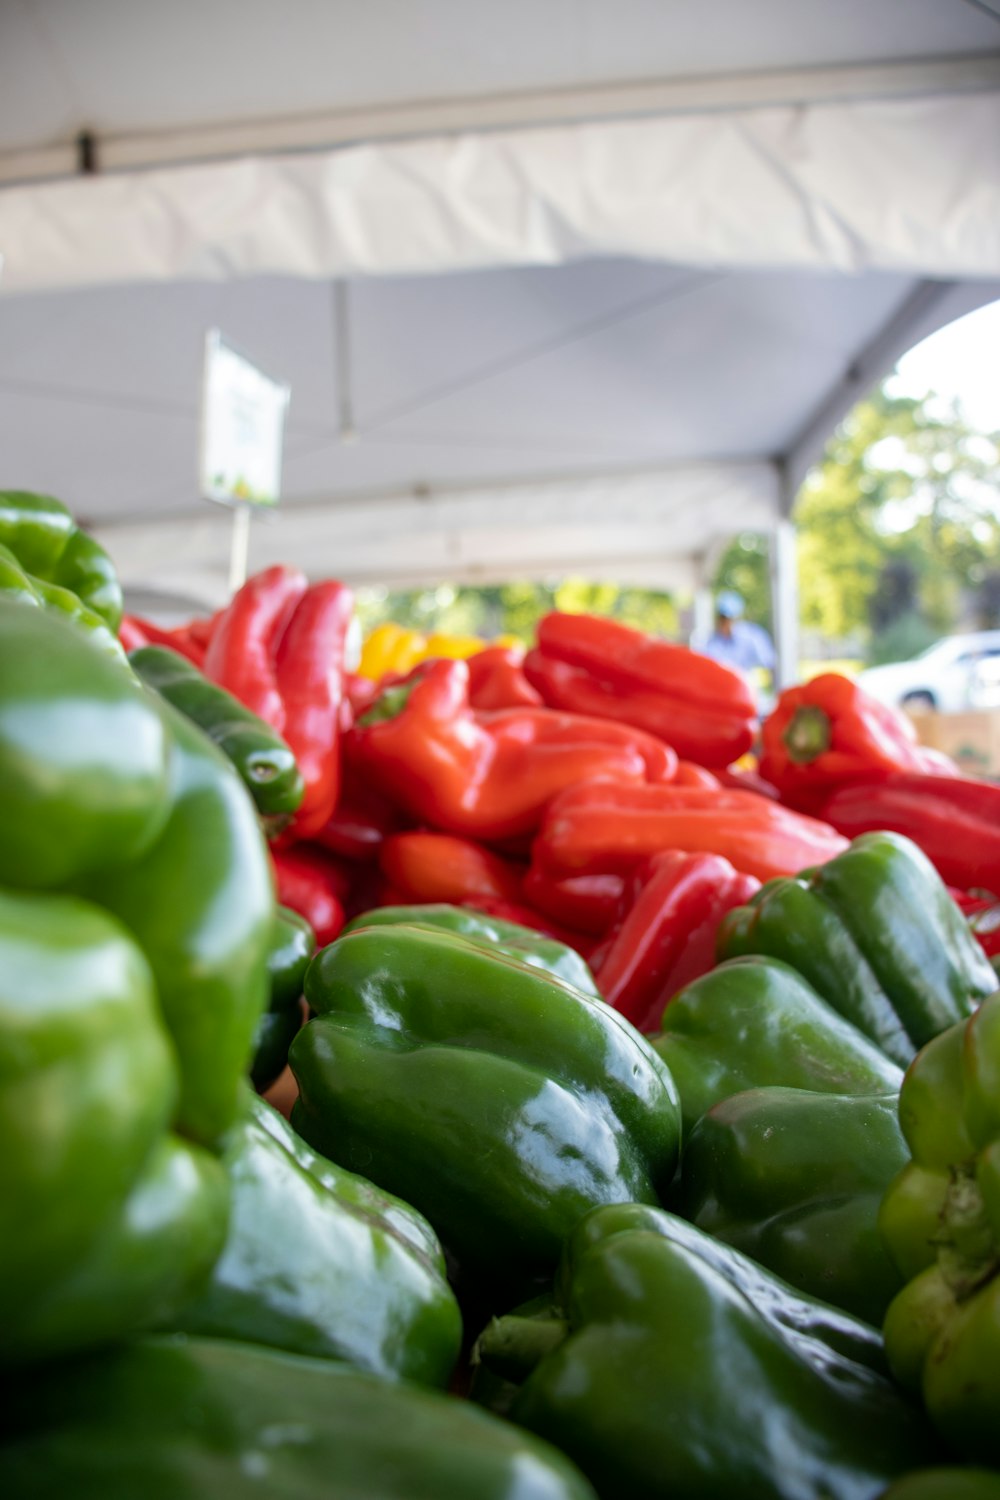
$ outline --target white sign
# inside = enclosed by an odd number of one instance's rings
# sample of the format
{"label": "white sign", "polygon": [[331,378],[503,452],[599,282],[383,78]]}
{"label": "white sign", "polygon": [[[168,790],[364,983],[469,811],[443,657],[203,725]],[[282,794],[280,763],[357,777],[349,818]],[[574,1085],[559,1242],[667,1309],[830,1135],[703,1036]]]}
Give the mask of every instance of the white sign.
{"label": "white sign", "polygon": [[201,493],[205,498],[227,504],[275,505],[280,499],[283,427],[291,390],[287,384],[270,379],[223,341],[218,329],[211,330],[207,336],[203,387],[200,474]]}

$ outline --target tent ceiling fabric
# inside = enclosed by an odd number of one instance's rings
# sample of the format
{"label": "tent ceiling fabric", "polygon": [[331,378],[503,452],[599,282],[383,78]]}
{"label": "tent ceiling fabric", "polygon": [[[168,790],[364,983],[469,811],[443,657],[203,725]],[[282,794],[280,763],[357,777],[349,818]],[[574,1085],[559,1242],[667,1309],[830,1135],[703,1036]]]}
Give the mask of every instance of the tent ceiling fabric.
{"label": "tent ceiling fabric", "polygon": [[[420,1],[214,0],[156,8],[112,0],[23,0],[0,10],[0,438],[6,482],[57,492],[104,535],[130,583],[170,585],[213,603],[226,587],[229,516],[198,502],[195,475],[203,336],[211,326],[292,387],[281,515],[252,529],[251,567],[276,558],[362,581],[481,577],[595,566],[675,587],[690,585],[725,532],[773,523],[836,420],[919,336],[1000,294],[1000,23],[981,0],[823,0],[717,0],[708,14],[685,0]],[[92,132],[99,175],[72,175],[79,131]]]}

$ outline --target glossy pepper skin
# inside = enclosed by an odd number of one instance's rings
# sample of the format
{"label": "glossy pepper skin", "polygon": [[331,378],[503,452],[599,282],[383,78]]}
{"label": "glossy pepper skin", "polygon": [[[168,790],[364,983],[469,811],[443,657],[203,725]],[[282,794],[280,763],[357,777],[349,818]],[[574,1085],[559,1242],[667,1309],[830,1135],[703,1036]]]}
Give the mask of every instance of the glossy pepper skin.
{"label": "glossy pepper skin", "polygon": [[79,527],[67,507],[52,497],[27,491],[0,491],[0,544],[11,552],[28,574],[44,583],[54,584],[75,594],[86,608],[101,618],[113,634],[117,630],[122,614],[122,592],[113,563],[105,550]]}
{"label": "glossy pepper skin", "polygon": [[116,916],[140,946],[154,977],[158,1003],[177,1057],[181,1087],[175,1123],[191,1139],[210,1144],[227,1128],[235,1113],[240,1082],[249,1061],[253,1033],[266,999],[265,954],[275,911],[266,847],[250,800],[231,765],[199,730],[144,688],[127,668],[93,647],[83,634],[51,614],[0,600],[0,813],[5,833],[0,845],[0,883],[13,890],[72,891]]}
{"label": "glossy pepper skin", "polygon": [[772,713],[764,720],[761,731],[760,773],[792,806],[804,802],[811,811],[815,797],[832,788],[861,778],[880,777],[899,771],[927,771],[934,759],[917,743],[915,730],[904,714],[881,703],[855,682],[839,673],[824,673],[780,693]]}
{"label": "glossy pepper skin", "polygon": [[573,949],[528,927],[475,910],[446,903],[432,903],[425,905],[397,906],[376,908],[353,919],[343,930],[344,936],[358,929],[385,926],[415,926],[450,932],[508,955],[520,962],[548,973],[588,995],[600,997],[593,975],[583,958]]}
{"label": "glossy pepper skin", "polygon": [[443,1255],[429,1227],[412,1209],[312,1152],[273,1108],[248,1092],[244,1112],[226,1138],[221,1160],[230,1184],[231,1206],[227,1240],[204,1291],[171,1322],[175,1330],[280,1348],[288,1352],[341,1360],[384,1377],[446,1386],[457,1358],[462,1330],[458,1304],[446,1281]]}
{"label": "glossy pepper skin", "polygon": [[940,1035],[921,1050],[906,1073],[899,1101],[899,1120],[912,1158],[885,1193],[879,1224],[888,1249],[908,1283],[889,1307],[884,1326],[886,1350],[895,1377],[905,1386],[920,1393],[935,1427],[964,1459],[996,1466],[1000,1460],[1000,1439],[996,1419],[1000,1399],[1000,1057],[1000,995],[987,998],[973,1016]]}
{"label": "glossy pepper skin", "polygon": [[[751,1500],[873,1500],[896,1475],[939,1457],[919,1416],[878,1368],[877,1333],[866,1325],[796,1291],[747,1258],[668,1213],[636,1204],[597,1209],[577,1226],[565,1249],[554,1297],[565,1318],[566,1339],[539,1360],[512,1402],[509,1418],[559,1446],[584,1472],[601,1496]],[[503,1332],[503,1318],[480,1339],[480,1356],[488,1362],[491,1341]]]}
{"label": "glossy pepper skin", "polygon": [[677,1096],[669,1073],[647,1042],[602,1002],[526,965],[454,934],[400,926],[356,930],[316,955],[307,975],[306,996],[316,1015],[296,1037],[289,1059],[301,1089],[292,1124],[317,1149],[412,1204],[430,1221],[466,1277],[485,1280],[491,1292],[523,1284],[552,1270],[566,1234],[585,1211],[599,1202],[654,1201],[673,1175],[680,1140]]}
{"label": "glossy pepper skin", "polygon": [[261,1500],[265,1497],[294,1496],[296,1500],[355,1500],[359,1495],[398,1500],[593,1500],[593,1491],[567,1459],[545,1444],[470,1405],[438,1392],[388,1381],[331,1361],[292,1356],[264,1348],[208,1339],[165,1337],[140,1341],[121,1350],[56,1367],[16,1386],[0,1415],[0,1491],[21,1500],[54,1500],[72,1493],[76,1500],[134,1500],[145,1493],[159,1500]]}
{"label": "glossy pepper skin", "polygon": [[188,1299],[224,1242],[228,1197],[224,1174],[210,1151],[234,1117],[266,986],[265,946],[274,908],[266,851],[250,801],[231,766],[201,733],[140,684],[132,672],[55,613],[0,599],[0,890],[5,914],[0,969],[0,1153],[10,1167],[0,1208],[3,1358],[8,1364],[37,1362],[135,1333]]}
{"label": "glossy pepper skin", "polygon": [[307,920],[290,908],[279,905],[276,909],[266,961],[269,983],[268,1007],[258,1022],[254,1037],[250,1079],[257,1091],[264,1093],[277,1079],[287,1064],[288,1049],[303,1020],[302,1003],[305,974],[316,947],[315,933]]}
{"label": "glossy pepper skin", "polygon": [[310,586],[303,572],[278,565],[251,576],[215,620],[204,660],[204,675],[225,688],[286,740],[303,778],[304,793],[292,823],[296,838],[308,839],[325,825],[337,804],[340,782],[340,735],[346,673],[350,662],[353,621],[353,594],[337,580],[324,580]]}
{"label": "glossy pepper skin", "polygon": [[86,632],[94,643],[119,660],[122,656],[122,648],[114,633],[104,619],[81,601],[78,595],[66,588],[29,575],[8,547],[0,545],[0,593],[31,606],[46,608],[60,613]]}
{"label": "glossy pepper skin", "polygon": [[826,823],[793,811],[750,791],[665,783],[634,784],[604,780],[570,786],[549,802],[532,850],[532,863],[559,877],[598,873],[629,873],[640,861],[668,850],[712,853],[726,858],[735,869],[764,881],[782,875],[798,873],[804,866],[831,859],[847,847],[847,841]]}
{"label": "glossy pepper skin", "polygon": [[751,691],[741,675],[722,664],[682,646],[654,638],[621,622],[589,615],[552,612],[538,623],[537,645],[524,659],[524,674],[552,707],[609,717],[642,728],[671,744],[682,758],[709,766],[724,766],[744,755],[754,740],[756,711]]}
{"label": "glossy pepper skin", "polygon": [[880,1240],[877,1224],[879,1206],[887,1185],[905,1163],[908,1154],[897,1120],[898,1095],[858,1096],[767,1086],[734,1095],[710,1108],[696,1123],[685,1142],[679,1180],[670,1194],[670,1207],[710,1235],[739,1249],[798,1289],[878,1326],[902,1281]]}
{"label": "glossy pepper skin", "polygon": [[383,840],[378,857],[380,871],[390,886],[414,903],[460,903],[469,898],[484,896],[517,903],[521,898],[522,867],[473,840],[425,829],[390,834]]}
{"label": "glossy pepper skin", "polygon": [[220,1167],[208,1153],[181,1140],[169,1131],[178,1092],[177,1068],[148,962],[131,935],[106,911],[73,895],[0,889],[0,1150],[5,1166],[0,1208],[0,1367],[37,1362],[131,1333],[182,1304],[208,1272],[226,1236],[227,1194]]}
{"label": "glossy pepper skin", "polygon": [[318,947],[334,940],[343,927],[345,919],[345,904],[351,881],[336,857],[322,846],[304,842],[287,847],[271,847],[271,855],[279,901],[305,918],[313,929]]}
{"label": "glossy pepper skin", "polygon": [[266,845],[251,802],[233,767],[198,728],[165,704],[172,742],[166,824],[154,847],[133,861],[90,875],[79,887],[119,917],[136,936],[153,969],[160,1004],[178,1056],[181,1084],[177,1126],[193,1139],[210,1145],[227,1129],[237,1110],[240,1081],[249,1066],[257,1024],[269,997],[266,960],[274,916],[275,898]]}
{"label": "glossy pepper skin", "polygon": [[849,838],[877,829],[892,830],[918,844],[945,882],[962,889],[984,889],[1000,895],[1000,788],[993,782],[971,777],[899,772],[876,781],[860,781],[831,790],[822,801],[817,815],[828,819]]}
{"label": "glossy pepper skin", "polygon": [[599,989],[604,998],[642,1032],[656,1031],[669,997],[714,966],[717,928],[725,913],[759,889],[757,878],[737,872],[726,858],[709,853],[690,854],[672,849],[654,857],[637,868],[625,901],[623,915],[602,947],[598,971]]}
{"label": "glossy pepper skin", "polygon": [[304,787],[302,775],[287,743],[267,724],[238,701],[237,697],[204,676],[190,661],[169,647],[148,645],[129,652],[129,663],[141,679],[205,732],[234,765],[251,796],[269,834],[275,833],[285,826],[302,802]]}
{"label": "glossy pepper skin", "polygon": [[746,906],[729,913],[720,927],[718,951],[722,958],[750,953],[768,954],[794,965],[821,994],[904,1068],[922,1045],[943,1030],[968,1016],[981,999],[996,988],[996,976],[932,864],[911,840],[882,831],[857,837],[843,854],[796,879],[777,880],[765,886]]}
{"label": "glossy pepper skin", "polygon": [[677,764],[673,751],[653,736],[604,720],[528,706],[485,713],[474,713],[468,702],[469,669],[465,661],[438,659],[421,664],[404,682],[388,687],[358,719],[348,738],[351,756],[378,788],[415,818],[439,830],[491,842],[533,834],[551,797],[570,784],[599,776],[640,782],[669,778]]}
{"label": "glossy pepper skin", "polygon": [[771,1084],[837,1094],[881,1095],[898,1091],[903,1073],[882,1051],[822,999],[795,970],[777,960],[744,956],[721,964],[677,994],[665,1008],[660,1033],[652,1043],[666,1062],[680,1094],[685,1139],[697,1120],[712,1106],[744,1090]]}

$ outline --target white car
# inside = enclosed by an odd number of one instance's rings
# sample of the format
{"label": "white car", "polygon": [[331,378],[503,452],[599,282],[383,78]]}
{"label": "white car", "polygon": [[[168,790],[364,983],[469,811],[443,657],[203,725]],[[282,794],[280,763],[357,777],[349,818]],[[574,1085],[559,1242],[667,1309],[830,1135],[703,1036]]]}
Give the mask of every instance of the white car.
{"label": "white car", "polygon": [[881,665],[860,672],[858,680],[863,689],[884,703],[911,711],[934,711],[950,713],[994,705],[1000,665],[1000,629],[946,636],[912,660]]}

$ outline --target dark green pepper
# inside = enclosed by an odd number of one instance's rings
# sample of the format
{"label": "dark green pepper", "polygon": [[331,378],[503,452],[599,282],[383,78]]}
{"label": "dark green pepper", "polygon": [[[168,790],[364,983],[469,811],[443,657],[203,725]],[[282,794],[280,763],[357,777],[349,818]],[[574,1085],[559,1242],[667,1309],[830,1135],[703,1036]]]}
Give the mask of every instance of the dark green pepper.
{"label": "dark green pepper", "polygon": [[301,1090],[292,1123],[315,1148],[409,1202],[426,1216],[465,1272],[505,1291],[552,1271],[565,1236],[583,1213],[598,1202],[654,1201],[673,1175],[679,1144],[678,1098],[668,1071],[644,1038],[605,1004],[542,972],[451,933],[391,926],[357,930],[316,954],[306,977],[306,998],[316,1014],[293,1041],[289,1060]]}
{"label": "dark green pepper", "polygon": [[316,947],[315,934],[307,919],[290,908],[279,905],[276,910],[267,958],[267,967],[270,987],[268,1008],[260,1018],[255,1032],[250,1077],[255,1088],[263,1094],[277,1079],[287,1065],[288,1049],[303,1020],[302,1004],[305,975]]}
{"label": "dark green pepper", "polygon": [[0,892],[0,1158],[4,1163],[4,1187],[0,1202],[0,1363],[35,1360],[128,1333],[185,1302],[223,1245],[228,1198],[221,1169],[211,1157],[167,1133],[177,1094],[176,1068],[148,963],[134,940],[107,912],[64,894]]}
{"label": "dark green pepper", "polygon": [[979,1468],[935,1467],[914,1472],[895,1482],[880,1496],[878,1500],[1000,1500],[1000,1473]]}
{"label": "dark green pepper", "polygon": [[142,687],[133,674],[56,613],[0,598],[0,1044],[0,1155],[8,1166],[0,1207],[0,1266],[4,1359],[29,1362],[131,1334],[188,1301],[223,1245],[229,1192],[219,1162],[195,1143],[214,1145],[234,1119],[266,986],[265,954],[275,908],[268,857],[252,806],[232,768],[203,735]]}
{"label": "dark green pepper", "polygon": [[[566,1337],[528,1374],[510,1409],[510,1418],[566,1451],[607,1500],[683,1497],[687,1500],[857,1500],[877,1496],[891,1479],[939,1456],[922,1420],[878,1368],[876,1330],[795,1291],[747,1258],[670,1214],[634,1204],[595,1210],[578,1225],[565,1248],[555,1295],[566,1322]],[[493,1343],[501,1342],[509,1370],[518,1329],[506,1337],[502,1318],[483,1333],[479,1357],[489,1364]]]}
{"label": "dark green pepper", "polygon": [[291,749],[281,736],[222,686],[209,680],[188,659],[166,647],[146,645],[129,652],[128,662],[141,679],[205,732],[235,766],[271,836],[287,824],[303,799],[304,781]]}
{"label": "dark green pepper", "polygon": [[52,1368],[7,1390],[0,1411],[0,1494],[25,1500],[137,1500],[360,1500],[593,1500],[593,1490],[568,1460],[547,1444],[454,1397],[373,1376],[327,1360],[308,1359],[248,1345],[192,1338],[159,1338]]}
{"label": "dark green pepper", "polygon": [[897,1121],[898,1096],[853,1096],[771,1086],[736,1094],[714,1106],[697,1121],[684,1146],[679,1180],[670,1198],[670,1207],[706,1232],[742,1251],[798,1289],[879,1325],[890,1301],[901,1286],[901,1278],[882,1245],[877,1223],[879,1206],[886,1187],[909,1155]]}
{"label": "dark green pepper", "polygon": [[652,1043],[669,1067],[681,1097],[685,1137],[705,1111],[732,1094],[765,1085],[779,1085],[819,1092],[879,1095],[897,1091],[903,1074],[882,1051],[822,999],[793,968],[775,959],[748,957],[728,960],[679,992],[665,1009],[661,1033]]}
{"label": "dark green pepper", "polygon": [[168,818],[171,736],[157,704],[128,671],[54,613],[23,605],[0,595],[0,875],[0,885],[41,889],[62,887],[90,872],[124,863],[145,853],[157,840]]}
{"label": "dark green pepper", "polygon": [[923,1043],[971,1013],[978,1001],[997,988],[996,975],[932,864],[913,842],[897,834],[882,832],[858,836],[842,854],[797,878],[768,881],[746,906],[732,910],[721,922],[717,951],[722,959],[749,954],[767,955],[790,963],[830,1003],[904,1068]]}
{"label": "dark green pepper", "polygon": [[170,1325],[188,1332],[274,1346],[290,1352],[343,1360],[376,1374],[442,1386],[449,1382],[463,1333],[457,1302],[447,1283],[443,1255],[429,1227],[413,1209],[312,1152],[273,1108],[248,1092],[244,1114],[228,1134],[222,1159],[232,1192],[228,1239],[205,1290]]}
{"label": "dark green pepper", "polygon": [[54,584],[75,594],[89,610],[101,618],[113,633],[117,631],[122,615],[122,594],[114,565],[105,550],[79,527],[67,507],[52,497],[25,491],[0,491],[0,545],[8,549],[28,574],[42,582]]}
{"label": "dark green pepper", "polygon": [[102,617],[89,608],[71,590],[30,576],[7,547],[0,545],[0,593],[31,606],[51,609],[57,611],[87,632],[93,642],[121,662],[126,658],[117,637]]}
{"label": "dark green pepper", "polygon": [[600,996],[595,979],[583,958],[566,944],[524,926],[468,908],[444,903],[429,903],[425,905],[386,906],[371,910],[355,918],[344,927],[341,936],[361,927],[403,924],[434,928],[455,933],[472,941],[480,941],[530,966],[542,969],[589,995]]}
{"label": "dark green pepper", "polygon": [[893,1372],[902,1385],[921,1394],[932,1422],[957,1453],[973,1462],[1000,1464],[1000,1432],[996,1419],[1000,1406],[1000,995],[988,997],[972,1017],[943,1033],[922,1048],[906,1073],[899,1101],[899,1121],[912,1158],[886,1191],[879,1220],[885,1244],[907,1282],[888,1309],[884,1325],[885,1345]]}

